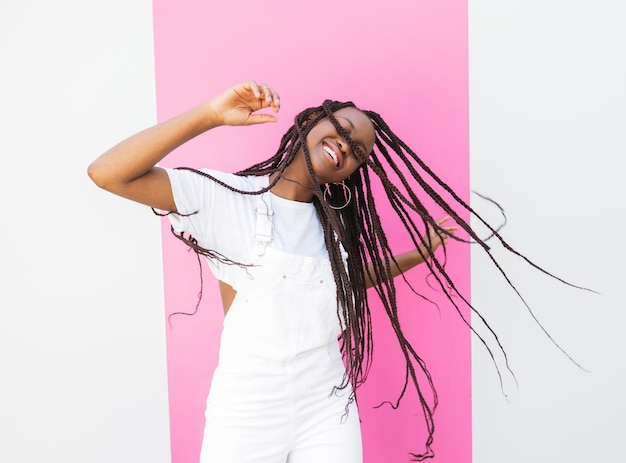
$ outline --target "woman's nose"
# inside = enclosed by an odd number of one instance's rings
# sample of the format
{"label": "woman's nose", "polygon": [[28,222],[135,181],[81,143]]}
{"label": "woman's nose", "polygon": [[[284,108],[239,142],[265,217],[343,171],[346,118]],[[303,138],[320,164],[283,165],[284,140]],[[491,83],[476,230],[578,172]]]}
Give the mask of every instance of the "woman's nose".
{"label": "woman's nose", "polygon": [[349,154],[349,147],[348,143],[347,143],[341,139],[340,138],[337,142],[337,145],[340,150],[345,155]]}

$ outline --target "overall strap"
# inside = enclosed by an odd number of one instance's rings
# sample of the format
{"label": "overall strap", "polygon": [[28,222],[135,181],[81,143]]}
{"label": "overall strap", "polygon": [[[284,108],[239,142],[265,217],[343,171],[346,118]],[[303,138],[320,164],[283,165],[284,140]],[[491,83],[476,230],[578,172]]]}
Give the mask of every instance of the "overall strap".
{"label": "overall strap", "polygon": [[257,245],[256,248],[258,255],[264,255],[267,244],[271,242],[272,238],[272,220],[273,212],[271,206],[271,199],[269,191],[256,196],[256,228],[255,237]]}

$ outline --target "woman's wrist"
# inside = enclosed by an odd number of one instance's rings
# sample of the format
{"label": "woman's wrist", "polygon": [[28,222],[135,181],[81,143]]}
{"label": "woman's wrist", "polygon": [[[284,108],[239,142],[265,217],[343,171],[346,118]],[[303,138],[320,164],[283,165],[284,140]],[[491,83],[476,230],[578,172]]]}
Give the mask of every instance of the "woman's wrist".
{"label": "woman's wrist", "polygon": [[222,112],[215,108],[214,99],[211,99],[199,105],[196,109],[199,110],[206,130],[208,130],[224,125],[223,115],[220,113]]}

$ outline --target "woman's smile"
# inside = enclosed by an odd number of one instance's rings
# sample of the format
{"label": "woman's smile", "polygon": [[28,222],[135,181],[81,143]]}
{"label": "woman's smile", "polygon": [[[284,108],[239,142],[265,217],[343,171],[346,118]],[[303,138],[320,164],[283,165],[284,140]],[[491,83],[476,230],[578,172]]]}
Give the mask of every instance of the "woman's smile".
{"label": "woman's smile", "polygon": [[343,152],[335,144],[328,142],[323,142],[323,148],[328,154],[336,167],[341,168],[343,160]]}

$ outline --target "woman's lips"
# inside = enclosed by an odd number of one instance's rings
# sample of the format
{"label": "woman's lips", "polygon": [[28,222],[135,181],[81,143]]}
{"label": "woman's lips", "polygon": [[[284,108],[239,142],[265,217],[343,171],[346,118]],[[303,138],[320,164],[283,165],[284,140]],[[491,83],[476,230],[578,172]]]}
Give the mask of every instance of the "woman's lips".
{"label": "woman's lips", "polygon": [[332,158],[334,163],[336,167],[340,167],[342,163],[343,158],[341,152],[337,146],[331,143],[323,142],[323,148],[328,155]]}

